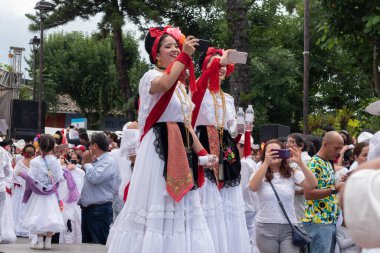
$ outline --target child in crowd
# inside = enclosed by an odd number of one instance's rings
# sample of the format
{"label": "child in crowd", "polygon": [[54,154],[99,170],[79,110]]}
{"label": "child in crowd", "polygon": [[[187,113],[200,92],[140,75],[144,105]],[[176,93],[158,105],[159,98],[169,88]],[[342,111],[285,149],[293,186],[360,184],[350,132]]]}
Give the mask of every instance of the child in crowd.
{"label": "child in crowd", "polygon": [[[37,234],[37,243],[32,243],[30,248],[39,249],[51,249],[51,239],[53,234],[64,230],[65,226],[62,214],[60,208],[58,195],[57,191],[58,183],[63,180],[63,171],[60,162],[53,154],[55,143],[54,138],[48,134],[44,134],[39,140],[39,146],[41,153],[41,155],[32,160],[30,164],[30,168],[28,174],[21,172],[20,175],[26,180],[26,188],[23,201],[28,203],[25,208],[26,215],[22,223],[32,234]],[[44,236],[46,237],[44,241]]]}

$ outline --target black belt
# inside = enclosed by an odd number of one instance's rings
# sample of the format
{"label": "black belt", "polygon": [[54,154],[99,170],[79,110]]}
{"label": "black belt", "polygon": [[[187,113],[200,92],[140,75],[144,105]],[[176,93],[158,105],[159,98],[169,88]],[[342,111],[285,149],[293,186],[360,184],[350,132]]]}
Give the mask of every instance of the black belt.
{"label": "black belt", "polygon": [[86,206],[79,205],[81,206],[79,207],[83,210],[87,210],[92,209],[99,207],[106,206],[111,206],[112,204],[112,202],[110,201],[108,202],[107,202],[100,204],[93,204]]}

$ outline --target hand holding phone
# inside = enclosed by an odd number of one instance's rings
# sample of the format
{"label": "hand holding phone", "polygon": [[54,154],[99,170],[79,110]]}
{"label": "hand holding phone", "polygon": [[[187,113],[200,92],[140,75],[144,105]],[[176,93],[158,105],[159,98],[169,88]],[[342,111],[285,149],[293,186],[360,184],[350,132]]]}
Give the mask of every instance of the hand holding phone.
{"label": "hand holding phone", "polygon": [[228,54],[227,59],[228,63],[233,64],[246,64],[248,53],[246,52],[232,51]]}
{"label": "hand holding phone", "polygon": [[282,159],[289,159],[290,157],[290,150],[288,149],[273,149],[270,151],[277,151],[278,155],[279,158]]}
{"label": "hand holding phone", "polygon": [[199,39],[198,44],[200,44],[196,47],[196,51],[199,52],[207,52],[208,48],[210,44],[210,41],[202,39]]}

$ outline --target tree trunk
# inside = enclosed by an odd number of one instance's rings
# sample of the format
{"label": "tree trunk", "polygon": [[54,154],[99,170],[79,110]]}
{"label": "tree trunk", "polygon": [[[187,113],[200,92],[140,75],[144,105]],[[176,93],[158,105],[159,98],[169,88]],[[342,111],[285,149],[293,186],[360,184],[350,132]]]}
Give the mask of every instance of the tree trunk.
{"label": "tree trunk", "polygon": [[123,20],[123,15],[119,8],[118,0],[113,0],[111,1],[113,9],[113,15],[117,14],[119,18],[111,21],[112,31],[114,42],[115,47],[116,65],[118,76],[118,80],[122,93],[127,101],[131,97],[131,89],[128,75],[126,65],[125,55],[122,38],[122,26],[123,22],[120,22],[120,19]]}
{"label": "tree trunk", "polygon": [[379,54],[378,49],[379,51],[380,42],[378,38],[375,38],[374,40],[373,59],[373,76],[374,88],[377,95],[378,96],[380,96],[380,84],[379,65]]}
{"label": "tree trunk", "polygon": [[[241,51],[248,52],[249,47],[248,28],[248,7],[245,0],[227,0],[227,19],[228,29],[231,33],[230,36],[229,47]],[[235,65],[235,73],[230,76],[229,81],[230,91],[231,95],[235,98],[235,101],[238,106],[246,107],[249,101],[242,101],[241,94],[249,94],[251,90],[250,67],[250,58],[248,55],[247,64],[243,65]]]}

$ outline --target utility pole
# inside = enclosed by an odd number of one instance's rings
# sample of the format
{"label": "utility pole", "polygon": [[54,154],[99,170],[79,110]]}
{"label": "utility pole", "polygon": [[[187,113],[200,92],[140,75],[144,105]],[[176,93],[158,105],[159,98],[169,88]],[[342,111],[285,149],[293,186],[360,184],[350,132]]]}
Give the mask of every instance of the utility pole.
{"label": "utility pole", "polygon": [[303,54],[304,58],[304,65],[303,86],[303,132],[304,134],[308,134],[308,115],[309,95],[309,54],[310,56],[309,47],[310,36],[309,31],[310,14],[309,9],[309,0],[304,0],[304,50]]}

